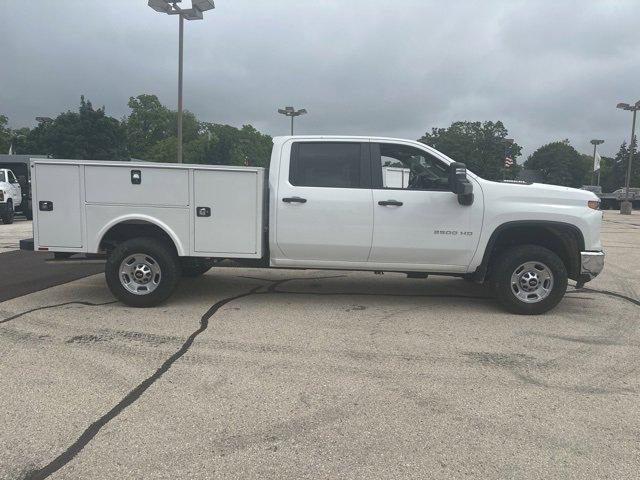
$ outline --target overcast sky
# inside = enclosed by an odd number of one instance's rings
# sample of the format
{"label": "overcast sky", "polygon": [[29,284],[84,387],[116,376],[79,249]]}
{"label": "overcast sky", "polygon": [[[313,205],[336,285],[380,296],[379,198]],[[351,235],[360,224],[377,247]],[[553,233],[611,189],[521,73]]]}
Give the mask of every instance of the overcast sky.
{"label": "overcast sky", "polygon": [[[630,134],[631,114],[615,109],[616,103],[640,100],[640,1],[555,1],[299,0],[216,0],[216,9],[205,14],[205,20],[185,23],[185,106],[202,120],[239,126],[248,123],[271,135],[288,134],[287,119],[275,113],[278,106],[306,107],[310,114],[298,120],[296,133],[385,135],[415,139],[433,127],[444,127],[457,120],[502,120],[527,155],[543,143],[566,138],[581,152],[591,152],[590,138],[603,138],[602,154],[612,155]],[[143,0],[3,0],[0,33],[0,114],[8,115],[11,127],[33,126],[35,116],[54,116],[67,109],[76,109],[82,93],[97,106],[105,105],[108,114],[119,118],[128,113],[128,97],[151,92],[173,109],[177,102],[177,18],[153,12]]]}

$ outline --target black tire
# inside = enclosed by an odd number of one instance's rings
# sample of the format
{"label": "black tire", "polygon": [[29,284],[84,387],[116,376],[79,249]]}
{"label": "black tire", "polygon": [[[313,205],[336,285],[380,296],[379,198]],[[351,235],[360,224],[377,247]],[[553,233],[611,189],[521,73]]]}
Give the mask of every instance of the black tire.
{"label": "black tire", "polygon": [[1,219],[3,224],[12,224],[14,221],[14,216],[15,214],[12,201],[13,200],[9,199],[7,201],[6,208],[6,212],[2,215]]}
{"label": "black tire", "polygon": [[[141,237],[125,241],[116,246],[109,256],[105,266],[105,274],[107,285],[115,297],[128,306],[143,308],[157,306],[168,298],[173,292],[181,275],[179,260],[174,250],[164,243],[154,238]],[[142,292],[135,294],[126,288],[120,274],[121,264],[128,258],[139,253],[153,265],[159,268],[158,278],[153,290],[148,293]]]}
{"label": "black tire", "polygon": [[[523,245],[510,248],[499,255],[495,261],[492,269],[491,282],[500,303],[509,311],[513,313],[527,315],[535,315],[544,313],[555,307],[562,299],[566,291],[568,277],[565,265],[555,253],[545,248],[535,245]],[[535,282],[532,286],[528,284],[525,277],[526,269],[521,270],[519,274],[515,271],[526,263],[533,264],[531,282]],[[548,285],[547,293],[539,294],[538,291],[542,291],[542,285],[539,279],[543,279],[547,271],[551,272],[551,281]],[[520,275],[519,282],[512,282],[512,275]],[[525,288],[536,288],[536,285],[540,289],[532,293],[528,292]],[[528,302],[520,298],[530,296]],[[536,275],[540,268],[540,277]],[[525,282],[524,288],[520,282]],[[546,270],[540,267],[546,267]]]}
{"label": "black tire", "polygon": [[180,259],[182,276],[188,278],[195,278],[200,276],[204,274],[212,268],[215,262],[213,259],[202,258],[184,257]]}
{"label": "black tire", "polygon": [[33,219],[33,211],[30,209],[26,210],[25,210],[24,214],[27,220],[32,221]]}

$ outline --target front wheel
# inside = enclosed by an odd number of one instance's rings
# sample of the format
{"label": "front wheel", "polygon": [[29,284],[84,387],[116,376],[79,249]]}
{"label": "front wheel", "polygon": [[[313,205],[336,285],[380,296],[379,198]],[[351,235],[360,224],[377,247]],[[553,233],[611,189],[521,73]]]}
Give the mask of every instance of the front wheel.
{"label": "front wheel", "polygon": [[564,263],[555,253],[545,248],[534,245],[524,245],[511,248],[502,253],[496,260],[491,279],[497,297],[500,302],[508,311],[518,314],[532,315],[544,313],[555,307],[561,300],[566,292],[568,276]]}
{"label": "front wheel", "polygon": [[110,254],[105,265],[105,275],[108,286],[114,296],[127,305],[134,307],[150,307],[155,306],[166,300],[173,292],[180,277],[180,266],[176,252],[164,243],[152,238],[141,237],[128,240],[118,245]]}

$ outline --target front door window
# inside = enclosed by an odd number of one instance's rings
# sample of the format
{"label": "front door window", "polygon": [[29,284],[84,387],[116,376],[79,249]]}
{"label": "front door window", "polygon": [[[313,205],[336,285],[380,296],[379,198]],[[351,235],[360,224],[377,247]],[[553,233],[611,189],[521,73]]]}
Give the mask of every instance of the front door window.
{"label": "front door window", "polygon": [[390,189],[425,190],[448,191],[449,187],[448,181],[449,167],[438,159],[426,152],[414,147],[398,144],[376,144],[380,151],[380,160],[379,167],[381,188]]}

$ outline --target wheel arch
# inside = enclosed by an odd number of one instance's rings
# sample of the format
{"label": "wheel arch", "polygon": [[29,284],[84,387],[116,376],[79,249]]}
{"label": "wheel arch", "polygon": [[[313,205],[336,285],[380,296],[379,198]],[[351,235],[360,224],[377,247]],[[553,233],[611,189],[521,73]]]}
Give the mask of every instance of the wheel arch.
{"label": "wheel arch", "polygon": [[500,251],[511,246],[527,244],[533,244],[545,247],[558,254],[564,263],[570,278],[575,279],[580,275],[580,252],[585,249],[584,237],[580,229],[575,225],[563,222],[540,220],[512,221],[501,224],[493,231],[486,246],[481,263],[474,273],[474,280],[483,282],[489,273],[492,261]]}
{"label": "wheel arch", "polygon": [[151,216],[131,214],[119,217],[112,220],[103,226],[96,236],[96,251],[103,251],[108,249],[113,245],[131,238],[140,237],[151,237],[161,239],[173,247],[179,256],[187,256],[185,247],[176,232],[165,223]]}

